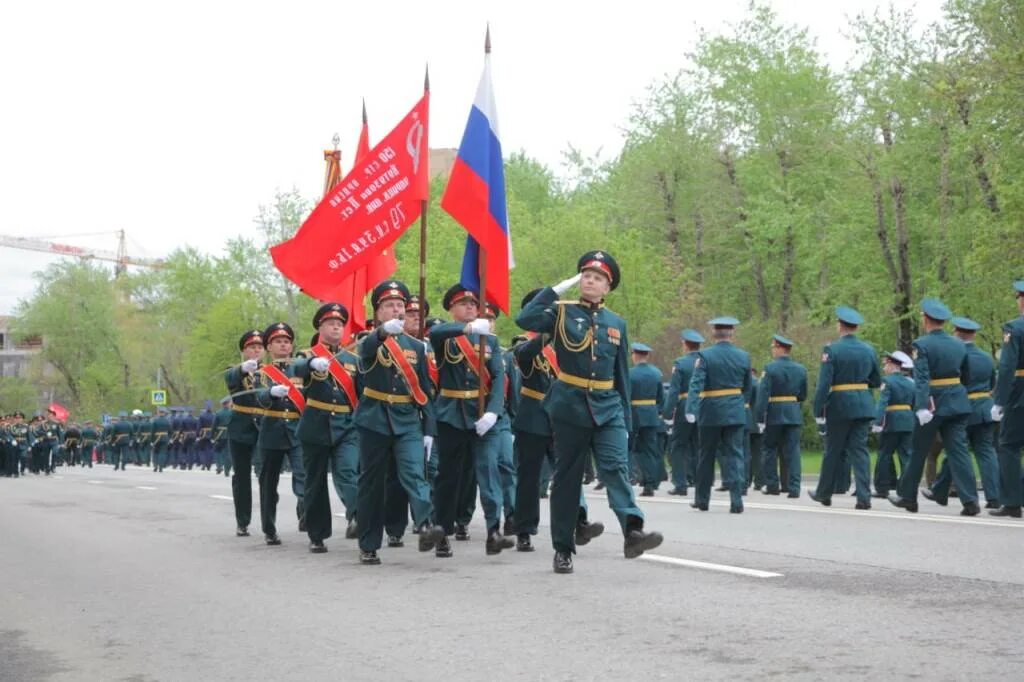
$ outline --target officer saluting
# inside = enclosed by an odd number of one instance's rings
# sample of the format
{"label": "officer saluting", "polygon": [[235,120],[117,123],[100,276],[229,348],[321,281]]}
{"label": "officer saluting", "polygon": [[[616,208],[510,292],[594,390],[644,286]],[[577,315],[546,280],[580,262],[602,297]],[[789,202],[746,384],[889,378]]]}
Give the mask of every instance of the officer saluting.
{"label": "officer saluting", "polygon": [[991,412],[993,419],[1001,422],[999,442],[999,459],[1001,474],[1001,509],[988,512],[993,516],[1021,518],[1023,500],[1021,473],[1021,451],[1024,446],[1024,279],[1014,282],[1018,309],[1022,316],[1003,325],[1003,343],[999,358],[999,368]]}
{"label": "officer saluting", "polygon": [[825,347],[822,355],[813,409],[816,422],[827,427],[826,444],[817,490],[808,492],[811,499],[829,507],[845,453],[854,470],[858,509],[871,509],[870,467],[867,443],[871,422],[875,415],[875,404],[870,391],[881,385],[880,370],[874,348],[856,338],[856,330],[865,320],[855,309],[841,305],[835,310],[840,339]]}
{"label": "officer saluting", "polygon": [[[516,322],[522,329],[550,335],[560,370],[544,401],[544,408],[550,417],[556,454],[550,510],[555,573],[573,572],[572,556],[580,534],[589,540],[589,525],[578,525],[584,462],[590,451],[594,453],[600,478],[607,488],[609,505],[617,515],[625,537],[624,552],[626,558],[634,558],[660,545],[663,540],[661,533],[644,531],[644,515],[637,505],[629,480],[628,463],[628,433],[630,422],[626,321],[603,306],[604,296],[619,285],[620,268],[611,256],[601,251],[593,251],[583,254],[577,264],[577,275],[552,287],[542,289],[517,316]],[[557,297],[579,282],[581,295],[580,301],[556,301]]]}
{"label": "officer saluting", "polygon": [[913,453],[908,467],[899,480],[898,496],[889,496],[890,502],[911,512],[918,512],[917,495],[925,461],[937,434],[941,437],[963,508],[960,515],[971,516],[980,514],[974,472],[967,450],[966,427],[971,408],[966,387],[970,380],[967,351],[963,343],[944,331],[944,324],[953,316],[948,308],[938,299],[924,299],[921,304],[922,320],[926,333],[914,341],[915,379],[916,388],[914,405],[918,423],[913,436]]}
{"label": "officer saluting", "polygon": [[708,511],[716,455],[721,449],[723,456],[722,480],[729,483],[730,499],[730,513],[743,513],[742,490],[745,484],[744,459],[744,440],[747,428],[746,397],[750,393],[752,381],[749,354],[734,345],[735,328],[740,322],[734,317],[719,317],[708,321],[713,328],[714,345],[699,352],[694,364],[686,405],[686,421],[697,424],[699,429],[699,454],[696,482],[695,499],[691,506],[702,511]]}

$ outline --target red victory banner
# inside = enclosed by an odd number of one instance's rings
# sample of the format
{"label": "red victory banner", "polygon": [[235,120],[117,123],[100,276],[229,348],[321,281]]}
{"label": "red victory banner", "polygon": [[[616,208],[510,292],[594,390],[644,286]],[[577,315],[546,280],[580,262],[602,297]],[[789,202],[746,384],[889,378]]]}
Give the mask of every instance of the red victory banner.
{"label": "red victory banner", "polygon": [[319,203],[292,239],[271,247],[270,252],[277,269],[309,295],[320,300],[328,300],[345,277],[363,267],[400,237],[409,226],[420,217],[424,201],[429,198],[428,147],[429,94],[425,94],[401,122],[366,155],[357,161],[353,168]]}

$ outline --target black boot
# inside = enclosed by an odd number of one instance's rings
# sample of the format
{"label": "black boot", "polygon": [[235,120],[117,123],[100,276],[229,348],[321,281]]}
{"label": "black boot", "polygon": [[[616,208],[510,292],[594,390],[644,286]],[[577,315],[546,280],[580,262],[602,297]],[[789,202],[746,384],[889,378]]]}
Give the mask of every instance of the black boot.
{"label": "black boot", "polygon": [[468,541],[470,537],[467,524],[456,523],[455,532],[454,536],[457,541]]}
{"label": "black boot", "polygon": [[605,528],[603,524],[599,521],[591,522],[584,520],[579,520],[575,530],[575,544],[579,546],[586,545],[593,539],[600,536],[604,532]]}
{"label": "black boot", "polygon": [[442,542],[446,540],[444,531],[441,527],[424,524],[420,529],[418,536],[418,549],[422,552],[426,552],[439,547]]}
{"label": "black boot", "polygon": [[453,556],[453,552],[447,536],[445,536],[435,545],[435,556],[439,558],[449,558]]}
{"label": "black boot", "polygon": [[494,528],[489,532],[485,547],[486,555],[494,555],[499,554],[502,550],[512,548],[515,543],[513,539],[502,535],[498,528]]}
{"label": "black boot", "polygon": [[518,536],[516,544],[516,550],[520,552],[533,552],[535,548],[533,547],[530,535],[526,534],[522,534]]}
{"label": "black boot", "polygon": [[360,551],[360,563],[363,565],[380,565],[381,561],[376,551]]}
{"label": "black boot", "polygon": [[1022,508],[1018,506],[1004,506],[997,510],[989,511],[989,515],[995,517],[1001,517],[1022,518]]}
{"label": "black boot", "polygon": [[644,552],[658,547],[663,541],[663,536],[657,532],[646,532],[641,528],[627,531],[624,543],[624,554],[627,559],[631,559],[641,556]]}
{"label": "black boot", "polygon": [[553,562],[553,569],[555,573],[562,574],[569,574],[573,572],[573,562],[571,553],[555,551]]}

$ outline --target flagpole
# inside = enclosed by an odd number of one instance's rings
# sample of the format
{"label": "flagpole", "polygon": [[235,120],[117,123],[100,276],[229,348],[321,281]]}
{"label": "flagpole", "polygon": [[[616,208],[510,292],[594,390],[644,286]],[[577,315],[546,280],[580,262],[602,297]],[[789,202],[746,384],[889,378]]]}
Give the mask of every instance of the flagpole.
{"label": "flagpole", "polygon": [[[425,329],[427,313],[426,308],[427,228],[427,221],[429,202],[429,197],[422,199],[420,226],[420,253],[419,276],[419,294],[420,302],[419,337],[422,341],[425,337]],[[424,94],[428,94],[430,90],[429,77],[429,67],[425,67]],[[427,149],[428,160],[429,164],[429,149]]]}
{"label": "flagpole", "polygon": [[[485,362],[487,346],[487,335],[481,334],[479,338],[478,361],[477,375],[479,380],[478,411],[480,418],[485,414],[486,397],[484,390]],[[486,313],[486,289],[487,267],[487,253],[480,249],[480,281],[478,315],[478,319]],[[492,387],[497,378],[492,376]]]}

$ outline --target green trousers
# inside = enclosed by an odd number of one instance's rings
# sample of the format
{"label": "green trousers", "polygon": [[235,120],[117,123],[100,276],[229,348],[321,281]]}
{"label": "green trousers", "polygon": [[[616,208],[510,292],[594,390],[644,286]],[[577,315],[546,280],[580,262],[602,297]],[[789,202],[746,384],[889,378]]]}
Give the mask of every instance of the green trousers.
{"label": "green trousers", "polygon": [[925,463],[937,434],[940,436],[949,463],[952,476],[962,503],[977,502],[977,484],[967,446],[966,425],[968,414],[954,416],[936,417],[926,425],[917,425],[913,435],[913,451],[907,469],[900,478],[898,492],[901,498],[912,501],[916,501]]}
{"label": "green trousers", "polygon": [[851,420],[829,417],[827,423],[825,450],[816,495],[821,500],[830,500],[836,489],[836,483],[843,475],[841,469],[852,465],[856,494],[858,502],[869,503],[871,498],[870,479],[870,465],[867,442],[872,418]]}
{"label": "green trousers", "polygon": [[554,441],[555,461],[550,507],[552,542],[555,551],[575,552],[575,530],[581,514],[580,502],[585,458],[592,452],[596,463],[598,479],[605,484],[609,506],[617,516],[623,532],[643,527],[644,515],[636,503],[628,472],[628,434],[621,421],[602,426],[585,427],[553,420],[552,427]]}

